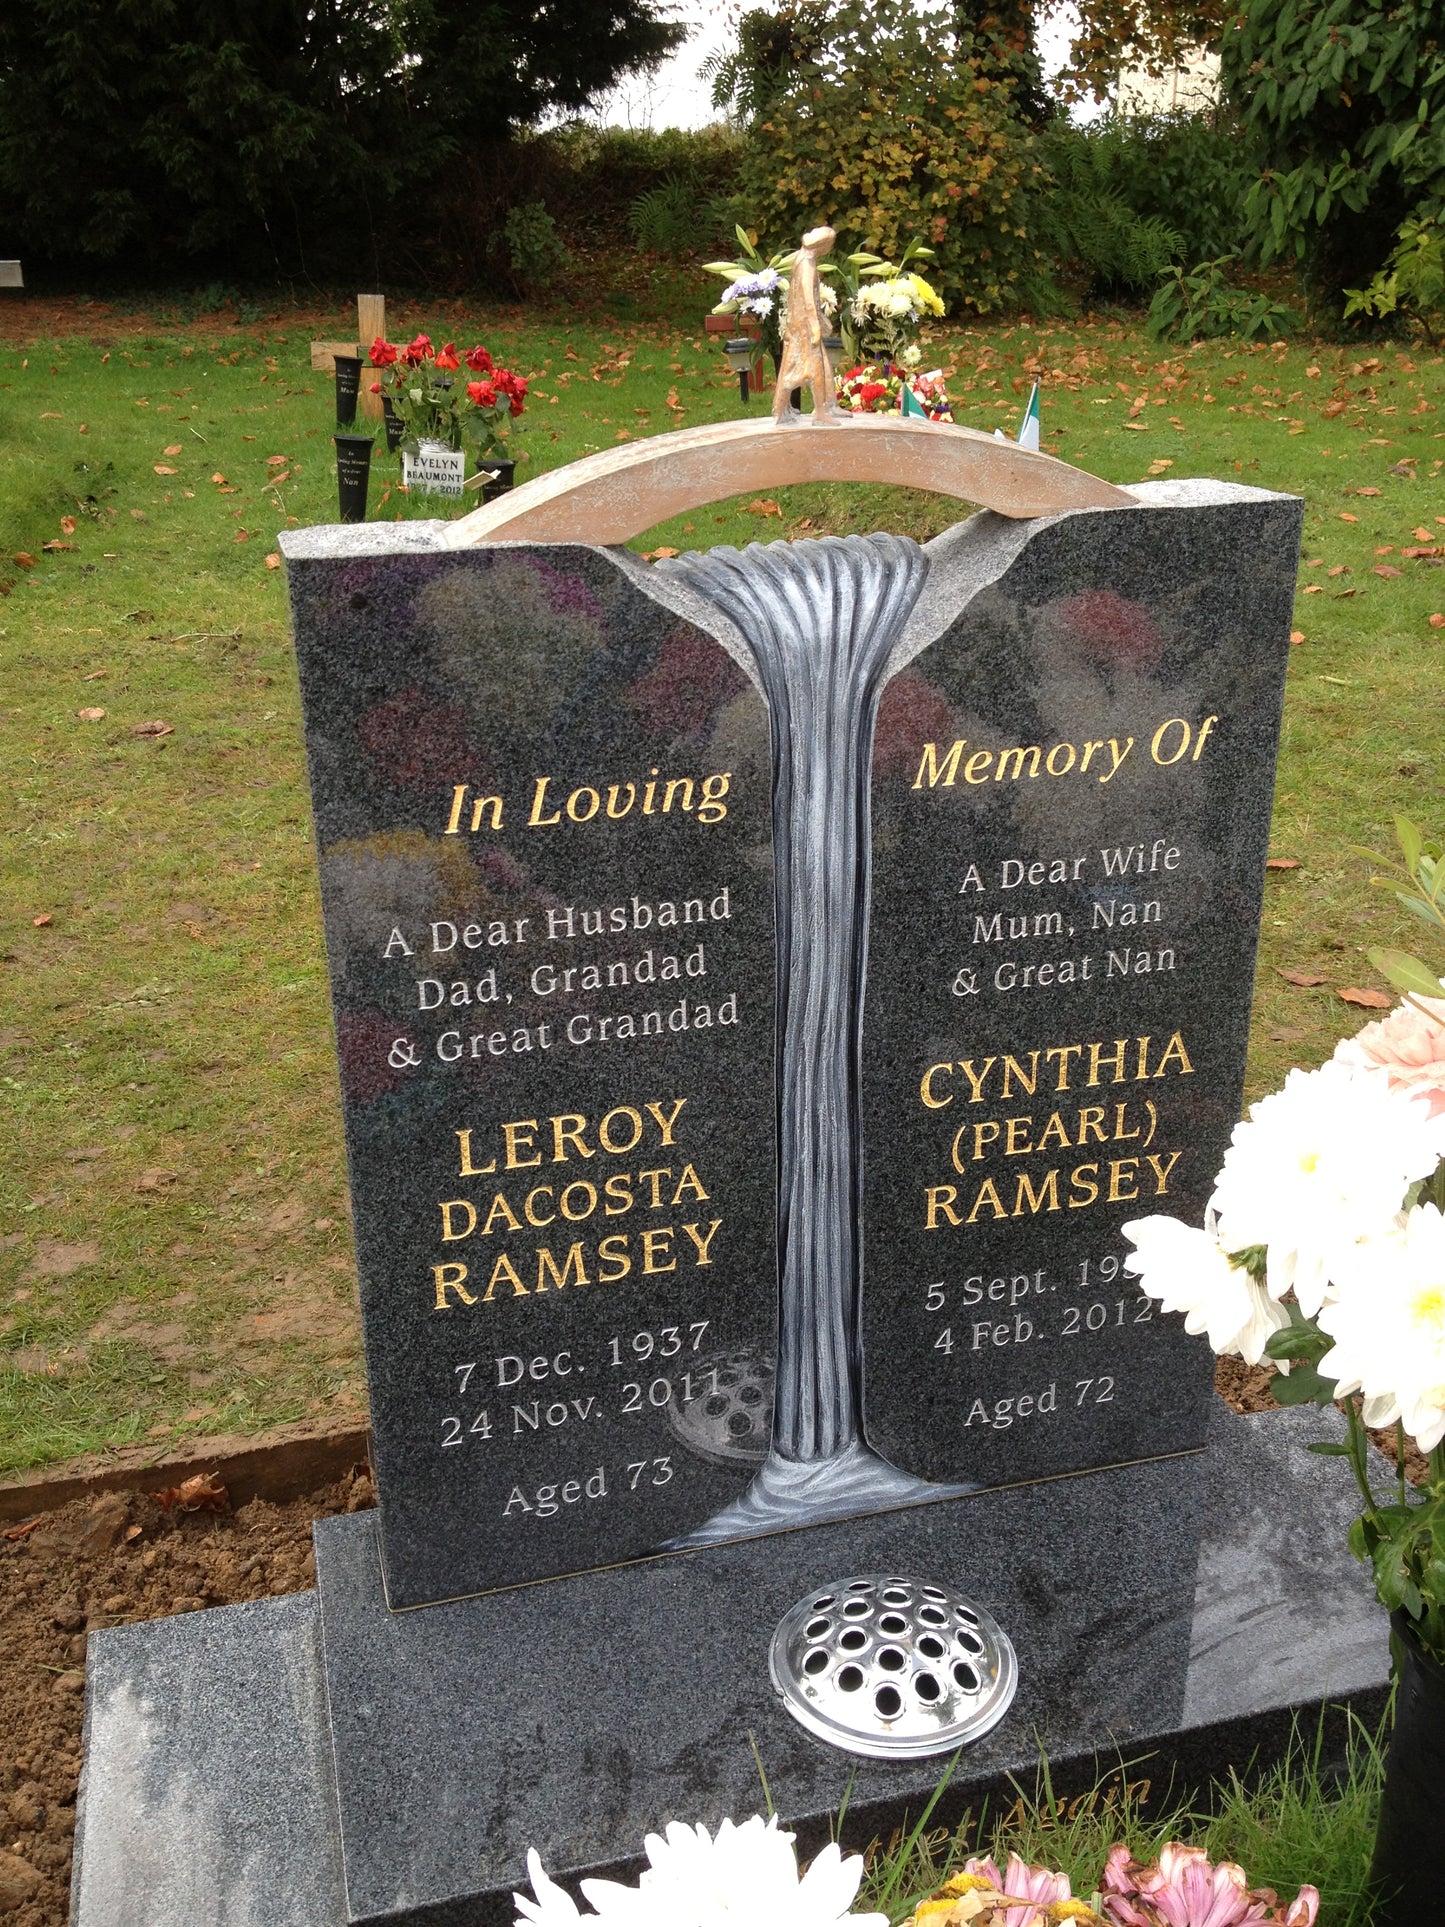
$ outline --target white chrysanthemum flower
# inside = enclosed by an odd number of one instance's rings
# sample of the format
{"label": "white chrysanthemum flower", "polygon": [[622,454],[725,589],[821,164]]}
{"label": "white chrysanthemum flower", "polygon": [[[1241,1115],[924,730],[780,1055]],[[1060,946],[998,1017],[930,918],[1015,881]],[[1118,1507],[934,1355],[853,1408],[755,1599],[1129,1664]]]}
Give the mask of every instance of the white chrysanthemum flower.
{"label": "white chrysanthemum flower", "polygon": [[582,1914],[568,1894],[549,1878],[542,1866],[539,1854],[535,1848],[529,1848],[527,1856],[527,1864],[535,1899],[514,1892],[512,1897],[518,1909],[517,1923],[530,1923],[530,1927],[570,1927],[594,1917]]}
{"label": "white chrysanthemum flower", "polygon": [[1336,1299],[1321,1311],[1318,1323],[1335,1343],[1319,1364],[1320,1373],[1337,1380],[1337,1394],[1363,1393],[1363,1421],[1372,1428],[1401,1422],[1424,1452],[1445,1439],[1445,1216],[1432,1204],[1403,1213],[1393,1230],[1362,1245]]}
{"label": "white chrysanthemum flower", "polygon": [[1314,1072],[1291,1070],[1282,1090],[1252,1105],[1247,1119],[1236,1125],[1209,1208],[1217,1217],[1217,1240],[1227,1252],[1267,1246],[1267,1290],[1279,1300],[1292,1288],[1306,1318],[1315,1316],[1326,1300],[1331,1282],[1349,1268],[1356,1245],[1385,1231],[1400,1210],[1410,1184],[1431,1174],[1445,1149],[1445,1117],[1431,1119],[1428,1105],[1392,1089],[1386,1074],[1331,1061]]}
{"label": "white chrysanthemum flower", "polygon": [[1239,1356],[1252,1365],[1260,1362],[1271,1334],[1289,1324],[1289,1316],[1244,1269],[1235,1267],[1210,1231],[1197,1229],[1169,1216],[1158,1215],[1124,1224],[1121,1231],[1137,1248],[1124,1262],[1124,1270],[1138,1278],[1142,1292],[1158,1301],[1165,1312],[1184,1312],[1187,1332],[1206,1335],[1215,1354]]}
{"label": "white chrysanthemum flower", "polygon": [[648,1835],[644,1845],[650,1865],[634,1888],[603,1880],[583,1880],[582,1889],[594,1913],[584,1914],[547,1876],[534,1849],[527,1859],[536,1901],[515,1894],[519,1921],[535,1927],[574,1927],[575,1923],[605,1922],[607,1927],[836,1927],[849,1920],[857,1927],[887,1927],[886,1917],[878,1912],[855,1916],[849,1912],[865,1867],[859,1855],[844,1859],[834,1842],[823,1849],[800,1882],[791,1834],[756,1815],[740,1826],[724,1819],[714,1839],[704,1827],[669,1823],[664,1836]]}

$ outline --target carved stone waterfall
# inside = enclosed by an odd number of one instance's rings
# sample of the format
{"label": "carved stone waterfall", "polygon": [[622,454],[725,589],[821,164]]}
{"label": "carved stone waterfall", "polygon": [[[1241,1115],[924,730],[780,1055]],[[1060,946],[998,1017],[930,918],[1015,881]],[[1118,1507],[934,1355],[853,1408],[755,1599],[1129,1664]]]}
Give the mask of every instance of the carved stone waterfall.
{"label": "carved stone waterfall", "polygon": [[749,1493],[678,1544],[693,1545],[947,1496],[952,1490],[904,1475],[866,1446],[861,1423],[861,1179],[859,1081],[869,902],[869,777],[875,722],[890,655],[925,585],[929,562],[908,539],[878,534],[708,551],[658,565],[725,615],[745,644],[769,706],[772,735],[779,1060],[777,1070],[779,1309],[776,1400],[771,1451]]}

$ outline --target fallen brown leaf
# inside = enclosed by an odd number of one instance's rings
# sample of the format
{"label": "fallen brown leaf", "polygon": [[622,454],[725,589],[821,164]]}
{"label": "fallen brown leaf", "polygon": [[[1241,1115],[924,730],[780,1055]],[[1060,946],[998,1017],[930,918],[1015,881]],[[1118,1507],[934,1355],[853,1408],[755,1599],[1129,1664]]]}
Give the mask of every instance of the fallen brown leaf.
{"label": "fallen brown leaf", "polygon": [[1354,491],[1357,496],[1362,497],[1377,497],[1381,495],[1382,491],[1377,487],[1360,487]]}
{"label": "fallen brown leaf", "polygon": [[1424,526],[1418,526],[1412,532],[1416,542],[1429,543],[1434,539],[1432,530]]}
{"label": "fallen brown leaf", "polygon": [[1351,986],[1340,989],[1337,993],[1341,1000],[1351,1005],[1369,1009],[1386,1010],[1392,1008],[1392,999],[1388,994],[1373,988],[1364,988]]}
{"label": "fallen brown leaf", "polygon": [[173,476],[178,472],[175,468],[166,464],[155,464],[153,467],[153,472],[162,476]]}
{"label": "fallen brown leaf", "polygon": [[68,536],[75,533],[77,525],[75,517],[68,515],[60,517],[60,527],[63,534]]}
{"label": "fallen brown leaf", "polygon": [[203,1473],[194,1475],[180,1484],[152,1495],[163,1509],[192,1512],[204,1509],[218,1513],[229,1510],[230,1500],[226,1486],[213,1475]]}
{"label": "fallen brown leaf", "polygon": [[136,1182],[135,1189],[142,1193],[154,1193],[179,1181],[180,1175],[177,1171],[159,1168],[143,1170]]}
{"label": "fallen brown leaf", "polygon": [[756,498],[746,505],[746,512],[756,515],[781,517],[782,509],[776,501],[770,498]]}
{"label": "fallen brown leaf", "polygon": [[52,913],[43,913],[33,917],[32,922],[33,926],[39,928],[48,926],[52,924],[54,920]]}
{"label": "fallen brown leaf", "polygon": [[105,668],[100,668],[84,676],[82,680],[87,682],[106,678],[110,672]]}
{"label": "fallen brown leaf", "polygon": [[131,734],[137,737],[161,737],[173,733],[174,726],[158,719],[137,724],[132,727]]}
{"label": "fallen brown leaf", "polygon": [[663,546],[645,554],[643,559],[649,561],[675,558],[680,552],[675,548]]}
{"label": "fallen brown leaf", "polygon": [[1371,572],[1377,576],[1386,579],[1398,578],[1402,572],[1396,567],[1386,564],[1378,564],[1373,567]]}
{"label": "fallen brown leaf", "polygon": [[1445,628],[1445,613],[1439,612],[1435,612],[1430,615],[1428,619],[1429,626],[1433,628]]}
{"label": "fallen brown leaf", "polygon": [[107,711],[102,707],[91,706],[82,708],[76,712],[78,719],[87,722],[94,722],[106,719]]}
{"label": "fallen brown leaf", "polygon": [[1343,413],[1347,405],[1344,400],[1335,399],[1326,404],[1320,411],[1321,415],[1324,419],[1332,419]]}
{"label": "fallen brown leaf", "polygon": [[1266,870],[1285,871],[1300,868],[1300,860],[1286,857],[1271,857],[1266,860]]}
{"label": "fallen brown leaf", "polygon": [[1327,981],[1325,977],[1315,972],[1295,967],[1277,967],[1278,974],[1286,981],[1297,987],[1316,987],[1324,985]]}
{"label": "fallen brown leaf", "polygon": [[216,471],[210,478],[213,483],[220,485],[224,485],[227,481],[226,477],[222,472]]}
{"label": "fallen brown leaf", "polygon": [[1304,586],[1302,593],[1308,595],[1325,593],[1323,585],[1316,583],[1312,583]]}
{"label": "fallen brown leaf", "polygon": [[46,553],[67,552],[75,552],[77,545],[71,542],[53,539],[42,544],[42,552]]}
{"label": "fallen brown leaf", "polygon": [[278,454],[267,458],[267,467],[285,467],[290,459],[284,455]]}
{"label": "fallen brown leaf", "polygon": [[278,569],[281,565],[281,558],[279,552],[271,552],[266,555],[265,559],[265,567],[269,570]]}
{"label": "fallen brown leaf", "polygon": [[27,570],[35,566],[35,559],[34,555],[24,551],[14,553],[13,559],[16,565]]}
{"label": "fallen brown leaf", "polygon": [[45,1517],[43,1513],[27,1521],[9,1527],[0,1532],[0,1537],[13,1542],[22,1540],[41,1525]]}
{"label": "fallen brown leaf", "polygon": [[1350,573],[1349,565],[1334,565],[1327,570],[1327,575],[1332,578],[1337,577],[1341,575]]}
{"label": "fallen brown leaf", "polygon": [[1174,465],[1172,459],[1166,458],[1157,458],[1149,464],[1148,473],[1151,477],[1161,475],[1167,468]]}
{"label": "fallen brown leaf", "polygon": [[1290,644],[1297,646],[1303,644],[1307,638],[1304,631],[1297,629],[1292,629],[1290,633]]}
{"label": "fallen brown leaf", "polygon": [[1355,523],[1359,520],[1357,516],[1348,512],[1341,512],[1338,517],[1341,521],[1348,523]]}

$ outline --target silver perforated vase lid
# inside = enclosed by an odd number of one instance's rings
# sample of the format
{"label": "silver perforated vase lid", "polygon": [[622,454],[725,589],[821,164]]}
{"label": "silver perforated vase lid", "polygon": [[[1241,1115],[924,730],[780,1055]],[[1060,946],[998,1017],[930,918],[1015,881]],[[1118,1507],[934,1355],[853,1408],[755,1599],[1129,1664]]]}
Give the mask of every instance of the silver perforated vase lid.
{"label": "silver perforated vase lid", "polygon": [[982,1736],[1004,1717],[1018,1684],[1017,1659],[1008,1637],[988,1612],[949,1588],[898,1575],[866,1575],[819,1587],[787,1612],[775,1630],[769,1655],[773,1685],[794,1717],[816,1736],[848,1752],[874,1758],[918,1758],[951,1751]]}

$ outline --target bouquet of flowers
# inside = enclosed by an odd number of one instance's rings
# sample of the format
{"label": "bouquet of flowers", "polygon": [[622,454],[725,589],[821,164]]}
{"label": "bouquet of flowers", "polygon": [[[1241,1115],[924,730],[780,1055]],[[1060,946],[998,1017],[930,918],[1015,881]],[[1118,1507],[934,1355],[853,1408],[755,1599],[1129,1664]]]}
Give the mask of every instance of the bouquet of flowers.
{"label": "bouquet of flowers", "polygon": [[[705,271],[721,275],[728,283],[712,312],[737,316],[742,327],[749,319],[755,323],[764,348],[777,364],[781,355],[782,332],[786,324],[789,276],[796,250],[777,253],[764,260],[746,231],[739,225],[735,230],[743,258],[737,261],[707,263]],[[830,319],[838,313],[838,293],[824,281],[820,290],[824,312]]]}
{"label": "bouquet of flowers", "polygon": [[[935,421],[952,423],[953,417],[941,370],[920,373],[915,370],[922,353],[916,347],[903,352],[903,367],[891,362],[867,362],[839,373],[835,381],[839,406],[847,411],[885,413],[918,412]],[[907,408],[902,397],[906,387],[917,409]]]}
{"label": "bouquet of flowers", "polygon": [[796,251],[782,251],[764,259],[745,229],[739,225],[735,228],[741,259],[706,263],[704,271],[722,276],[728,284],[712,312],[737,316],[741,328],[751,319],[765,349],[777,364],[781,358],[782,308],[786,293],[788,273]]}
{"label": "bouquet of flowers", "polygon": [[371,345],[368,359],[381,378],[372,383],[372,392],[382,394],[406,425],[401,449],[415,457],[423,440],[461,451],[470,442],[480,458],[504,458],[507,450],[506,429],[508,422],[522,414],[528,385],[525,377],[497,364],[481,344],[460,352],[451,341],[436,349],[428,336],[420,333],[409,343],[399,347],[378,336]]}
{"label": "bouquet of flowers", "polygon": [[1088,1903],[1071,1895],[1068,1875],[1028,1864],[1011,1852],[1002,1874],[992,1856],[968,1858],[962,1870],[919,1903],[903,1927],[1065,1927],[1072,1921],[1083,1927],[1314,1927],[1319,1905],[1319,1890],[1307,1884],[1286,1908],[1271,1888],[1250,1888],[1244,1869],[1231,1862],[1212,1863],[1201,1849],[1170,1841],[1160,1850],[1157,1861],[1146,1864],[1134,1860],[1123,1843],[1109,1849],[1099,1890]]}
{"label": "bouquet of flowers", "polygon": [[722,1927],[723,1921],[764,1927],[888,1927],[884,1913],[853,1914],[850,1910],[865,1869],[861,1856],[843,1857],[836,1842],[823,1847],[800,1878],[791,1834],[755,1815],[739,1826],[725,1818],[713,1838],[704,1826],[669,1822],[664,1835],[648,1834],[644,1844],[649,1866],[634,1889],[607,1880],[585,1879],[581,1888],[592,1911],[582,1912],[568,1894],[548,1877],[534,1848],[526,1858],[534,1897],[514,1893],[517,1927],[578,1927],[578,1923],[609,1923],[609,1927]]}
{"label": "bouquet of flowers", "polygon": [[931,285],[916,273],[909,271],[863,281],[850,301],[850,315],[862,353],[876,360],[897,360],[914,339],[924,315],[943,316],[943,302]]}
{"label": "bouquet of flowers", "polygon": [[[1235,1130],[1201,1228],[1158,1215],[1122,1227],[1136,1249],[1124,1266],[1165,1310],[1184,1312],[1186,1330],[1206,1334],[1215,1353],[1280,1363],[1273,1394],[1280,1404],[1344,1405],[1346,1442],[1313,1447],[1350,1460],[1363,1505],[1349,1536],[1352,1551],[1372,1566],[1378,1597],[1435,1660],[1445,1661],[1445,1322],[1445,987],[1422,962],[1399,951],[1376,951],[1370,957],[1406,999],[1389,1016],[1339,1044],[1332,1059],[1317,1071],[1291,1070],[1282,1090],[1256,1103]],[[1397,824],[1409,890],[1397,892],[1407,908],[1445,935],[1445,862],[1403,818]],[[1367,1429],[1394,1427],[1398,1473],[1395,1492],[1381,1498],[1372,1486]],[[1406,1433],[1429,1458],[1421,1495],[1412,1498],[1405,1476]]]}

